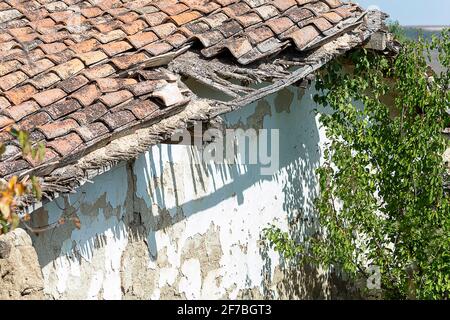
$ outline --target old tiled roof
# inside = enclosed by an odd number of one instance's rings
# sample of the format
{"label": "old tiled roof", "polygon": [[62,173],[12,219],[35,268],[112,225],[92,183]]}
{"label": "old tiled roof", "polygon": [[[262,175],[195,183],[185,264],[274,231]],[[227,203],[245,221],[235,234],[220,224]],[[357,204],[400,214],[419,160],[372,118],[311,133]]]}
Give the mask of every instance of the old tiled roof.
{"label": "old tiled roof", "polygon": [[[237,64],[246,65],[274,54],[288,47],[293,47],[301,51],[316,46],[337,32],[342,22],[362,15],[362,10],[356,5],[334,0],[149,0],[7,0],[0,3],[0,129],[12,125],[30,132],[33,141],[43,141],[47,147],[44,163],[60,164],[71,161],[135,128],[148,126],[182,109],[191,100],[192,92],[183,85],[178,76],[164,69],[151,69],[165,63],[160,61],[186,50],[198,50],[203,58],[207,59],[218,56],[228,57]],[[8,146],[0,164],[0,177],[27,172],[36,165],[32,159],[21,159],[18,147],[8,132],[4,130],[0,132],[0,141]]]}

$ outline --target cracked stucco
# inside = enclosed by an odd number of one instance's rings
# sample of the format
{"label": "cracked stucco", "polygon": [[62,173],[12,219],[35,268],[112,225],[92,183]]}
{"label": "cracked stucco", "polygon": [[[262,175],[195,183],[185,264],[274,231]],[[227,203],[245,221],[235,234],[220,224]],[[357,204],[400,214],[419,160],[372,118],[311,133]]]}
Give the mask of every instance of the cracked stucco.
{"label": "cracked stucco", "polygon": [[50,232],[32,237],[44,276],[46,298],[53,299],[194,299],[282,298],[322,296],[327,294],[326,277],[321,270],[306,269],[298,272],[296,279],[287,277],[287,267],[278,255],[261,241],[262,229],[273,223],[288,231],[288,224],[301,206],[304,219],[312,218],[311,206],[317,187],[313,173],[321,160],[320,149],[324,135],[318,126],[311,92],[292,87],[224,117],[227,128],[280,128],[280,169],[272,176],[261,176],[259,165],[201,163],[195,164],[188,160],[198,157],[199,150],[191,146],[179,145],[156,145],[132,163],[125,163],[95,178],[92,184],[85,184],[80,190],[65,201],[51,202],[33,214],[33,225],[43,225],[54,222],[63,214],[76,214],[82,223],[80,231],[70,222]]}

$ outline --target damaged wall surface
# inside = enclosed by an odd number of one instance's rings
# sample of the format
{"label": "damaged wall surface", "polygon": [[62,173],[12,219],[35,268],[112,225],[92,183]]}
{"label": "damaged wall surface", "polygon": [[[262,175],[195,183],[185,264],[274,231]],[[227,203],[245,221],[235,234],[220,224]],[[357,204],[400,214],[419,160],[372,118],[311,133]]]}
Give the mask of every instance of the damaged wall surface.
{"label": "damaged wall surface", "polygon": [[[95,178],[92,184],[86,184],[70,197],[57,199],[33,213],[31,224],[44,226],[63,218],[67,221],[64,225],[32,237],[44,278],[44,291],[48,299],[162,299],[185,298],[189,299],[216,298],[314,298],[330,296],[328,276],[323,271],[308,267],[288,272],[289,266],[261,238],[263,229],[271,223],[297,234],[312,232],[315,222],[312,206],[317,190],[315,171],[321,160],[321,148],[325,140],[323,131],[319,126],[312,99],[313,91],[291,87],[223,117],[226,128],[279,129],[279,169],[272,175],[261,175],[261,164],[225,164],[193,161],[201,150],[194,146],[167,144],[156,145],[133,162],[125,163]],[[71,221],[75,216],[80,220],[82,228],[78,229]]]}

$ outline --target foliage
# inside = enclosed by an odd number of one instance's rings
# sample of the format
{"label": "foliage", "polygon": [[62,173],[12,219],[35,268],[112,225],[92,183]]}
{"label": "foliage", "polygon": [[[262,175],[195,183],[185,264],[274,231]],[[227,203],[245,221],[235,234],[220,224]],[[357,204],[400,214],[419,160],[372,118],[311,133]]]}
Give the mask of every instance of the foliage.
{"label": "foliage", "polygon": [[[448,122],[450,75],[450,30],[445,30],[439,38],[434,37],[432,41],[405,42],[400,52],[394,59],[362,49],[356,51],[349,55],[350,62],[342,60],[333,62],[323,71],[316,84],[319,93],[315,98],[317,103],[334,111],[320,116],[321,122],[325,127],[329,142],[324,153],[324,162],[318,170],[318,174],[321,193],[316,203],[320,228],[317,234],[295,244],[290,235],[273,226],[264,232],[275,249],[291,259],[337,268],[353,279],[367,278],[369,265],[380,267],[382,293],[384,298],[404,299],[409,298],[432,299],[450,298],[450,195],[445,191],[444,184],[445,167],[442,155],[448,146],[448,142],[442,133]],[[432,77],[427,65],[429,57],[423,54],[431,50],[438,50],[440,62],[447,71]],[[389,97],[394,97],[396,102],[388,103]],[[350,73],[348,65],[354,66]]]}
{"label": "foliage", "polygon": [[[17,176],[13,176],[7,181],[0,181],[0,234],[9,232],[19,225],[20,219],[17,213],[18,200],[28,195],[32,195],[38,199],[41,199],[41,191],[39,183],[36,177],[25,177],[20,180]],[[45,150],[43,144],[37,144],[35,147],[30,140],[27,132],[11,128],[5,129],[16,138],[21,149],[23,157],[27,158],[33,161],[41,161],[44,155]],[[0,157],[5,151],[5,146],[0,144]],[[28,218],[27,214],[24,218]]]}

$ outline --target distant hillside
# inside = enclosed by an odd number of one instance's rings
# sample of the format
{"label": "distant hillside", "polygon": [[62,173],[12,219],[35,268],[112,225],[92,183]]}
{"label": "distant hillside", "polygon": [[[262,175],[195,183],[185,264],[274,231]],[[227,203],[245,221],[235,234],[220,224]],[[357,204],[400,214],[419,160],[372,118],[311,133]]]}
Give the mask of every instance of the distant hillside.
{"label": "distant hillside", "polygon": [[420,35],[421,36],[426,39],[430,39],[434,35],[439,36],[441,32],[442,27],[419,27],[405,26],[407,27],[403,27],[404,32],[407,37],[413,39],[418,39]]}
{"label": "distant hillside", "polygon": [[[441,34],[441,30],[445,27],[424,27],[404,26],[402,28],[404,32],[405,36],[411,39],[416,40],[420,37],[430,41],[433,35],[439,36]],[[431,67],[438,73],[444,71],[443,67],[441,65],[438,60],[438,54],[436,50],[431,53],[432,62],[431,60]]]}

